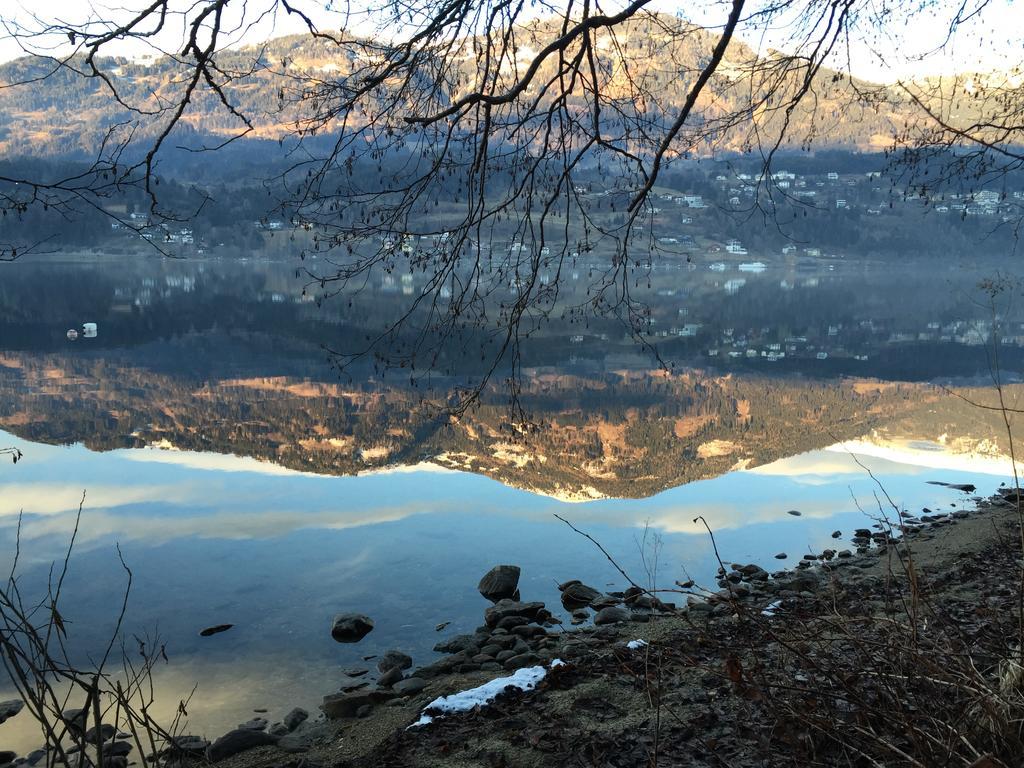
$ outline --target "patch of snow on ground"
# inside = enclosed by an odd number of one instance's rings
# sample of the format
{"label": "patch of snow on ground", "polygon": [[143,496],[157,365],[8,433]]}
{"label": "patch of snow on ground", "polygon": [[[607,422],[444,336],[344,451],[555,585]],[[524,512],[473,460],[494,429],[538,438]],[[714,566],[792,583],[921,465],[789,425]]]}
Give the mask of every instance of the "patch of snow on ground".
{"label": "patch of snow on ground", "polygon": [[630,650],[637,650],[648,645],[646,641],[642,639],[637,639],[631,641],[627,643],[626,647]]}
{"label": "patch of snow on ground", "polygon": [[773,616],[778,608],[781,606],[782,602],[781,600],[777,600],[767,606],[763,609],[762,614],[769,617]]}
{"label": "patch of snow on ground", "polygon": [[[484,706],[492,702],[497,696],[510,688],[514,688],[525,692],[533,690],[546,675],[547,671],[542,665],[518,670],[510,676],[497,678],[472,689],[437,698],[428,704],[424,709],[419,720],[408,727],[412,728],[429,724],[438,716],[457,712],[468,711],[478,706]],[[551,668],[564,666],[566,662],[556,659],[551,662]],[[433,712],[434,716],[426,713]]]}

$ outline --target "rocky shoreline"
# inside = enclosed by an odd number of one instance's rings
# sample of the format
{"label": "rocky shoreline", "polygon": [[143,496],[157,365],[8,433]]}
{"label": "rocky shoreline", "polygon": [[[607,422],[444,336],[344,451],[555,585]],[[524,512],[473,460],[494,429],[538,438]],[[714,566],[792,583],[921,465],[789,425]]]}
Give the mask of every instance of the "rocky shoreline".
{"label": "rocky shoreline", "polygon": [[[559,585],[562,605],[581,627],[565,629],[543,603],[523,600],[518,591],[519,567],[500,564],[482,577],[478,589],[490,602],[476,631],[443,639],[434,649],[445,656],[415,670],[412,658],[397,650],[366,659],[374,665],[343,670],[339,690],[324,697],[318,716],[295,708],[273,724],[260,715],[210,743],[196,737],[181,737],[177,746],[183,763],[216,762],[226,768],[315,768],[321,766],[541,766],[558,764],[624,766],[671,765],[837,765],[848,744],[814,734],[815,709],[804,714],[806,691],[816,685],[836,686],[828,675],[850,663],[854,672],[862,638],[881,640],[896,626],[916,626],[920,615],[907,613],[908,599],[943,609],[927,621],[956,623],[957,633],[968,633],[978,650],[977,663],[993,665],[987,638],[1007,635],[1019,577],[1020,536],[1016,491],[1002,489],[990,498],[973,497],[976,509],[901,515],[834,538],[851,544],[805,556],[792,568],[772,572],[757,563],[723,563],[714,592],[678,581],[671,592],[650,592],[634,584],[621,591],[606,593],[575,580]],[[444,718],[432,720],[441,698],[520,673],[533,675],[531,687],[517,688],[463,711],[446,709]],[[338,642],[356,642],[373,629],[368,616],[340,615],[331,632]],[[835,700],[838,725],[851,705]],[[949,486],[953,492],[972,494],[973,486]],[[835,751],[834,761],[825,755],[825,742]],[[910,758],[880,764],[915,764]],[[820,692],[809,698],[820,711]],[[987,768],[1008,764],[994,758]],[[855,633],[842,628],[856,621]]]}

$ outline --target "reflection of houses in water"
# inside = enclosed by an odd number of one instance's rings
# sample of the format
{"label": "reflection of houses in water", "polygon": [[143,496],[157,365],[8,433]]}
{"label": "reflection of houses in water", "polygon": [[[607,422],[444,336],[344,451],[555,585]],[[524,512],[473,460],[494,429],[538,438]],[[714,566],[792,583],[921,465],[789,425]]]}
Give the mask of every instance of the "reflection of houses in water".
{"label": "reflection of houses in water", "polygon": [[742,278],[735,278],[727,281],[723,284],[723,288],[726,293],[730,295],[734,295],[746,284],[746,280]]}

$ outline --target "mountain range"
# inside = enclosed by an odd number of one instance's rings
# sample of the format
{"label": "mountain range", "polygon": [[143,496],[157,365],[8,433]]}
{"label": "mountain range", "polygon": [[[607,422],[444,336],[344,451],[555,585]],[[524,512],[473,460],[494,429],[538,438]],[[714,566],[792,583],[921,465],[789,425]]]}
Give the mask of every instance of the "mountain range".
{"label": "mountain range", "polygon": [[[7,156],[46,156],[94,153],[111,125],[138,123],[136,136],[153,137],[167,116],[147,117],[123,108],[100,78],[87,78],[75,71],[78,61],[57,68],[53,59],[24,57],[0,65],[0,154]],[[219,53],[218,66],[235,77],[223,89],[232,103],[253,122],[250,139],[278,140],[290,134],[323,94],[373,64],[372,44],[362,39],[342,48],[328,41],[300,34]],[[606,114],[666,121],[680,108],[717,36],[667,16],[653,15],[617,26],[614,41],[606,31],[594,36]],[[735,41],[696,106],[694,150],[750,150],[754,124],[762,137],[770,137],[786,117],[785,104],[801,85],[805,70],[798,63],[776,51],[759,58],[749,46]],[[822,67],[813,78],[810,94],[790,113],[785,145],[877,150],[891,146],[895,133],[913,119],[914,109],[899,88],[872,84]],[[176,58],[162,56],[142,59],[104,58],[97,63],[124,102],[150,112],[164,109],[182,95],[182,65]],[[196,91],[174,136],[176,144],[197,144],[236,135],[244,125],[224,108],[211,88]],[[477,41],[465,39],[456,48],[446,81],[430,96],[435,104],[451,103],[478,81],[481,70],[472,48]],[[513,71],[559,32],[559,21],[548,19],[530,23],[518,31]],[[322,128],[336,131],[342,119],[357,125],[360,114],[338,114]],[[938,99],[956,83],[924,88],[925,97]],[[554,75],[554,62],[545,62],[538,71],[535,83]],[[577,91],[569,102],[584,110],[586,96]],[[731,114],[730,127],[708,129]],[[615,118],[609,116],[607,130],[615,132]]]}

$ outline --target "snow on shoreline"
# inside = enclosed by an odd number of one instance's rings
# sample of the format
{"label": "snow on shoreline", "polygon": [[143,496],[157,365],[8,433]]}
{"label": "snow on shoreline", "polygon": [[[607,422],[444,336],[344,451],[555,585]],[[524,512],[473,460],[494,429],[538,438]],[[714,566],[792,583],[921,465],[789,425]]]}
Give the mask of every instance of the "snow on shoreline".
{"label": "snow on shoreline", "polygon": [[[519,669],[510,676],[497,678],[471,689],[435,699],[424,708],[419,720],[408,727],[413,728],[428,725],[437,717],[458,712],[469,711],[478,706],[485,706],[495,700],[501,694],[511,688],[526,692],[533,690],[544,678],[548,671],[543,665]],[[550,669],[566,665],[559,658],[551,662]]]}

